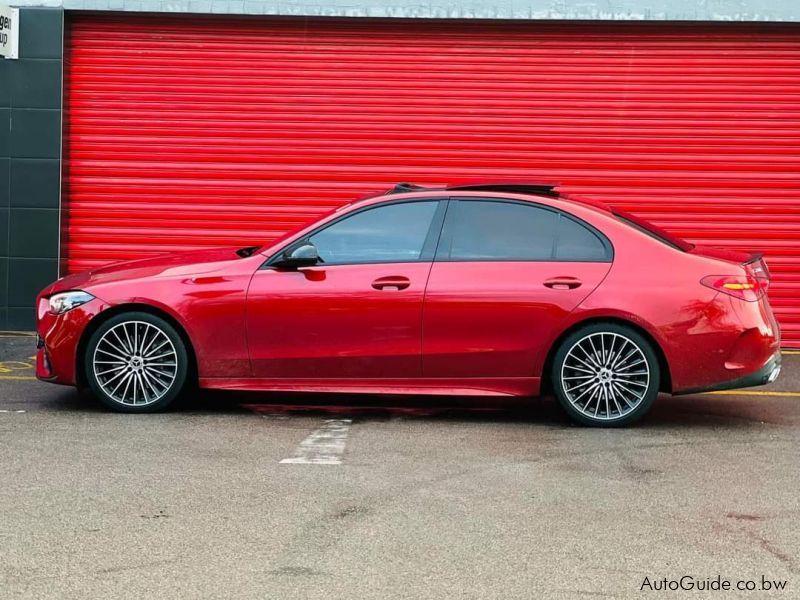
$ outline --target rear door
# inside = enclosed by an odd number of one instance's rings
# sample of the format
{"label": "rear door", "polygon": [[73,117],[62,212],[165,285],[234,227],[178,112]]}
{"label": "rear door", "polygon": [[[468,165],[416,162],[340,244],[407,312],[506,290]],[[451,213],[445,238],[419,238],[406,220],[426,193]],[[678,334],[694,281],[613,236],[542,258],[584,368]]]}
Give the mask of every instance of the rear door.
{"label": "rear door", "polygon": [[559,324],[602,280],[610,269],[613,251],[607,239],[587,224],[565,213],[532,202],[474,198],[451,198],[435,261],[427,284],[423,323],[423,376],[428,377],[530,377],[538,354]]}

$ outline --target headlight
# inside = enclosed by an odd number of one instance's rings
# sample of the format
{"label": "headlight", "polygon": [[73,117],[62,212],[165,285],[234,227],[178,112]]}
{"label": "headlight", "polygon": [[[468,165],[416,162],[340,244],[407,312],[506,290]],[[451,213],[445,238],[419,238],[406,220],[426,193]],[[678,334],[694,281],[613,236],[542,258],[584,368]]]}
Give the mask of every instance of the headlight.
{"label": "headlight", "polygon": [[57,315],[61,314],[86,303],[94,299],[92,295],[82,291],[68,291],[70,292],[59,293],[54,295],[49,298],[49,304],[50,312]]}

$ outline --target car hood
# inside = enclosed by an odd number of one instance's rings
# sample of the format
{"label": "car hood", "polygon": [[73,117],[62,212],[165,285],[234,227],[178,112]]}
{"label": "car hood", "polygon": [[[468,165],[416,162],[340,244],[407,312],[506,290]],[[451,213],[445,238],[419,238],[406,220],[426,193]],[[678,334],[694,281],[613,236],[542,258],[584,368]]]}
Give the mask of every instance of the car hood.
{"label": "car hood", "polygon": [[173,253],[143,259],[113,263],[98,268],[73,274],[58,280],[47,290],[45,294],[53,294],[61,291],[81,289],[88,290],[93,287],[120,281],[147,278],[168,277],[206,273],[218,270],[228,263],[242,259],[236,253],[237,247]]}

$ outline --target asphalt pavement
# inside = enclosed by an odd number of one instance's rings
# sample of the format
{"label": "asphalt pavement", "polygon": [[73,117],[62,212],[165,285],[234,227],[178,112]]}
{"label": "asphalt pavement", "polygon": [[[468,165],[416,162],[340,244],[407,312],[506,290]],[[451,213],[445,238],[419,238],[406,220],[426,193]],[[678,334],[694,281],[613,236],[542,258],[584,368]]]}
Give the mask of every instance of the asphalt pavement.
{"label": "asphalt pavement", "polygon": [[[200,392],[170,412],[153,415],[112,415],[75,390],[32,380],[33,338],[0,336],[0,598],[242,598],[287,600],[382,599],[499,599],[688,597],[695,598],[800,598],[800,352],[785,353],[783,376],[771,386],[721,394],[658,398],[652,413],[635,427],[619,430],[584,429],[568,423],[551,399],[532,400],[216,393]],[[730,591],[698,591],[697,586],[718,578],[735,588]],[[667,587],[681,579],[695,590],[656,593],[664,578]],[[784,590],[764,592],[765,581],[786,583]]]}

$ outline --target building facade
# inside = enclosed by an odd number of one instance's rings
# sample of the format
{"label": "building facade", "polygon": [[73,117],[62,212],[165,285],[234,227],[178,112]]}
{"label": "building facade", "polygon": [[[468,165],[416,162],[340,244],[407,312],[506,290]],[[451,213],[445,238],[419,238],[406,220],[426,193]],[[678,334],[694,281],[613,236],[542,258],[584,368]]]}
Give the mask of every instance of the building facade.
{"label": "building facade", "polygon": [[255,0],[47,0],[11,3],[20,7],[19,59],[0,61],[0,329],[32,329],[34,294],[57,276],[119,260],[212,245],[250,245],[268,241],[333,207],[401,181],[429,184],[513,181],[556,183],[569,195],[603,201],[643,216],[693,242],[764,251],[775,278],[770,294],[788,346],[800,346],[800,4],[747,0],[459,2],[274,2]]}

